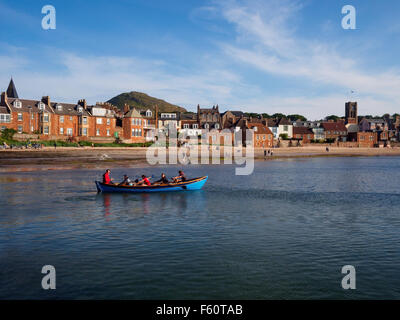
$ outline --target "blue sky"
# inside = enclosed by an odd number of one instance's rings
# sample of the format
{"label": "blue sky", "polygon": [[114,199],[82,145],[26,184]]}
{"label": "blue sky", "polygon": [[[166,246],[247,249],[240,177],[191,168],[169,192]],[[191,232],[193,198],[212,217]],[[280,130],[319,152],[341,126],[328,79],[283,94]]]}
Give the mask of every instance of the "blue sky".
{"label": "blue sky", "polygon": [[[74,102],[84,97],[91,103],[106,100],[122,92],[141,91],[180,105],[194,111],[197,104],[205,107],[217,104],[223,109],[271,113],[280,112],[288,114],[300,113],[311,119],[318,119],[330,114],[344,115],[344,102],[350,99],[359,101],[359,114],[377,114],[400,112],[400,70],[399,66],[400,26],[400,2],[393,0],[364,0],[334,1],[330,0],[198,1],[148,1],[136,0],[58,1],[0,0],[0,88],[5,90],[11,75],[14,79],[20,96],[26,98],[39,98],[44,95],[50,95],[53,101]],[[357,30],[345,30],[341,27],[342,7],[349,4],[356,8]],[[42,6],[52,4],[56,9],[57,30],[42,30]]]}

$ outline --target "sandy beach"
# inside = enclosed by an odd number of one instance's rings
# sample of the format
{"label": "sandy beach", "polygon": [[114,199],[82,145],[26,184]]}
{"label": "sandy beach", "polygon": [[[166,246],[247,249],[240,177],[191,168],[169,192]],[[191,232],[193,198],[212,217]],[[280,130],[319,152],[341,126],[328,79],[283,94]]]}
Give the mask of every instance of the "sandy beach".
{"label": "sandy beach", "polygon": [[[107,167],[113,168],[121,166],[126,166],[133,167],[138,166],[142,167],[151,165],[146,161],[146,152],[147,148],[84,148],[60,147],[55,148],[51,147],[44,147],[43,149],[37,150],[23,149],[19,150],[0,150],[0,172],[30,171],[43,170],[61,170],[85,168],[94,168],[103,169]],[[314,157],[349,157],[382,156],[400,156],[400,148],[355,148],[329,147],[328,153],[325,146],[306,146],[304,147],[272,148],[273,156],[264,157],[264,149],[254,149],[254,158],[259,161]],[[222,147],[218,148],[221,156],[221,163],[223,163],[224,151]],[[176,153],[176,148],[170,148],[168,152]],[[214,151],[218,150],[214,145]]]}

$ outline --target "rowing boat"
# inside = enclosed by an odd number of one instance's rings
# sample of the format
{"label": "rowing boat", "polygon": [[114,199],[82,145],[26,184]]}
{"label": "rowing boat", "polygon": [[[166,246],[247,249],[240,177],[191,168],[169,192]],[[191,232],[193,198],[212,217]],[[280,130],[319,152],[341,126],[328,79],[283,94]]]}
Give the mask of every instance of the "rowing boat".
{"label": "rowing boat", "polygon": [[113,192],[122,193],[137,193],[160,192],[181,191],[196,190],[200,190],[206,182],[209,176],[204,176],[176,183],[161,184],[146,186],[148,185],[138,185],[132,186],[126,185],[110,184],[106,184],[99,181],[95,181],[98,192],[109,193]]}

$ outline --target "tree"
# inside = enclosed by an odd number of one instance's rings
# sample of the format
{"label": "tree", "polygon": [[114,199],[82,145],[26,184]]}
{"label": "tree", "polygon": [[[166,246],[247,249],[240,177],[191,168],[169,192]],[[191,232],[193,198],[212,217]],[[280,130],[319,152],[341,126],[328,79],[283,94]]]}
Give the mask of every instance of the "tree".
{"label": "tree", "polygon": [[289,115],[286,117],[292,121],[300,120],[301,121],[307,121],[307,118],[301,115],[297,114],[291,114],[293,115]]}
{"label": "tree", "polygon": [[331,116],[327,116],[325,119],[328,121],[330,120],[337,121],[339,118],[340,120],[340,117],[335,115],[329,115]]}
{"label": "tree", "polygon": [[263,118],[271,118],[271,116],[267,113],[263,113],[261,114]]}
{"label": "tree", "polygon": [[283,133],[278,136],[284,140],[287,140],[288,138],[288,134],[287,133]]}
{"label": "tree", "polygon": [[280,118],[278,119],[282,118],[286,118],[286,115],[285,115],[281,113],[276,113],[272,115],[272,118]]}
{"label": "tree", "polygon": [[13,129],[9,129],[8,128],[4,129],[1,133],[1,138],[5,140],[12,140],[14,135],[17,131]]}

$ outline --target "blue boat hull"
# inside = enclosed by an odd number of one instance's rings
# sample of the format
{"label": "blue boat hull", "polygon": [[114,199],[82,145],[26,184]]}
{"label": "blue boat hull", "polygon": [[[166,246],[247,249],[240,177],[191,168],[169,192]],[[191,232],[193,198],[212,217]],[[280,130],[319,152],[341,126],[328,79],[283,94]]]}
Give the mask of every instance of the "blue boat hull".
{"label": "blue boat hull", "polygon": [[99,181],[95,181],[98,192],[109,193],[138,193],[161,192],[183,191],[196,190],[200,190],[206,182],[209,176],[205,176],[174,184],[165,184],[157,186],[122,186],[109,184],[105,184]]}

